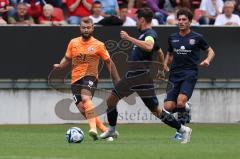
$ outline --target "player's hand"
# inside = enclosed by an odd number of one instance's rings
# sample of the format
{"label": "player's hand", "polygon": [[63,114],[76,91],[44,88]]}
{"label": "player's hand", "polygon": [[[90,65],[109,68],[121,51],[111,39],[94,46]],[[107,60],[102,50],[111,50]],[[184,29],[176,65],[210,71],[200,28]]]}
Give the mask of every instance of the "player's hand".
{"label": "player's hand", "polygon": [[163,71],[165,72],[169,72],[169,67],[167,65],[163,65]]}
{"label": "player's hand", "polygon": [[60,64],[55,64],[53,65],[54,69],[56,69],[60,70],[62,68]]}
{"label": "player's hand", "polygon": [[156,78],[158,80],[164,80],[166,77],[164,71],[158,70],[158,72]]}
{"label": "player's hand", "polygon": [[210,62],[206,59],[200,63],[200,66],[204,67],[208,67],[210,64]]}
{"label": "player's hand", "polygon": [[128,40],[130,36],[129,36],[127,32],[123,31],[120,32],[120,37],[125,40]]}

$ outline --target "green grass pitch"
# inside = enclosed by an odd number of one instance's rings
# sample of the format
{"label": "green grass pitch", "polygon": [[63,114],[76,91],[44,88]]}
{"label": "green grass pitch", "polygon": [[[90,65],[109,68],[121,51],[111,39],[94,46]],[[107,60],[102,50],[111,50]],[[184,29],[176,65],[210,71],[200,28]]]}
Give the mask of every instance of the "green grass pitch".
{"label": "green grass pitch", "polygon": [[[189,125],[193,128],[191,143],[184,145],[171,139],[175,132],[174,130],[162,124],[134,124],[118,125],[118,130],[120,134],[119,138],[111,142],[103,141],[103,140],[95,142],[87,135],[87,125],[82,124],[80,125],[0,125],[0,159],[81,159],[188,159],[235,159],[240,158],[240,124],[193,124]],[[65,139],[65,134],[68,128],[73,126],[79,126],[85,133],[85,138],[83,143],[79,144],[68,144]]]}

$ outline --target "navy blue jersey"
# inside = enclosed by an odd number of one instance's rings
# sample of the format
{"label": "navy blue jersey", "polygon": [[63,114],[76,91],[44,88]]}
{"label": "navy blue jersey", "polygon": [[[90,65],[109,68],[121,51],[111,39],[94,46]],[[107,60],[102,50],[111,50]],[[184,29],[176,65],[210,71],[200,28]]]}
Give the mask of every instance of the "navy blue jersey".
{"label": "navy blue jersey", "polygon": [[152,57],[155,51],[156,52],[160,47],[158,42],[159,42],[157,34],[153,29],[147,29],[142,31],[140,36],[139,36],[138,40],[144,41],[147,36],[151,36],[154,40],[154,46],[151,52],[147,52],[143,50],[139,47],[135,45],[133,48],[132,52],[131,53],[128,58],[128,61],[151,61],[152,59]]}
{"label": "navy blue jersey", "polygon": [[206,41],[201,34],[191,31],[190,33],[183,37],[178,33],[171,34],[168,40],[168,52],[173,55],[173,61],[171,65],[170,72],[170,73],[189,72],[197,72],[198,70],[198,65],[199,63],[201,50],[206,50],[210,47]]}

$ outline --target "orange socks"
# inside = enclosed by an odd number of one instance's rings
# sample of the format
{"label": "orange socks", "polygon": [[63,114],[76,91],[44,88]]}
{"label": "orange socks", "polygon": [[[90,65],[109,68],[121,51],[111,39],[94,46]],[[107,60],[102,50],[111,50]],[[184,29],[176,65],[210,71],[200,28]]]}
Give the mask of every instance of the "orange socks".
{"label": "orange socks", "polygon": [[92,129],[96,130],[96,122],[95,118],[96,114],[95,116],[93,104],[91,100],[87,100],[84,104],[83,102],[83,106],[85,111],[86,118],[87,118],[90,129]]}
{"label": "orange socks", "polygon": [[103,124],[98,116],[94,119],[96,119],[96,124],[98,129],[102,132],[103,132],[107,131],[107,127]]}
{"label": "orange socks", "polygon": [[88,122],[90,129],[92,129],[96,130],[96,126],[101,132],[105,132],[107,129],[107,128],[101,121],[99,117],[95,114],[93,104],[91,100],[89,100],[85,102],[83,106],[83,107],[85,111],[85,116],[88,121]]}

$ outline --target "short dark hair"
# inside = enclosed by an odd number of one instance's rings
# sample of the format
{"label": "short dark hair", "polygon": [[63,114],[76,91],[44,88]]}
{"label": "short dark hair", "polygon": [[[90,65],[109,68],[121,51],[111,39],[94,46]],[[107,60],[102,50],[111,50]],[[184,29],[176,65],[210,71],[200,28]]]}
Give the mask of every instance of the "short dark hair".
{"label": "short dark hair", "polygon": [[124,9],[128,8],[128,5],[125,3],[121,3],[123,4],[119,4],[119,9]]}
{"label": "short dark hair", "polygon": [[91,18],[87,17],[82,17],[81,20],[80,25],[83,23],[89,24],[93,24],[93,22]]}
{"label": "short dark hair", "polygon": [[100,1],[96,1],[92,4],[98,4],[102,5],[102,3]]}
{"label": "short dark hair", "polygon": [[153,16],[153,11],[149,8],[147,7],[142,8],[138,9],[136,13],[138,18],[139,18],[143,17],[147,23],[151,23],[152,20],[154,15]]}
{"label": "short dark hair", "polygon": [[189,9],[185,8],[183,8],[179,9],[179,11],[177,13],[177,17],[178,19],[180,15],[184,15],[190,20],[188,21],[192,21],[193,17],[193,15],[191,11]]}

